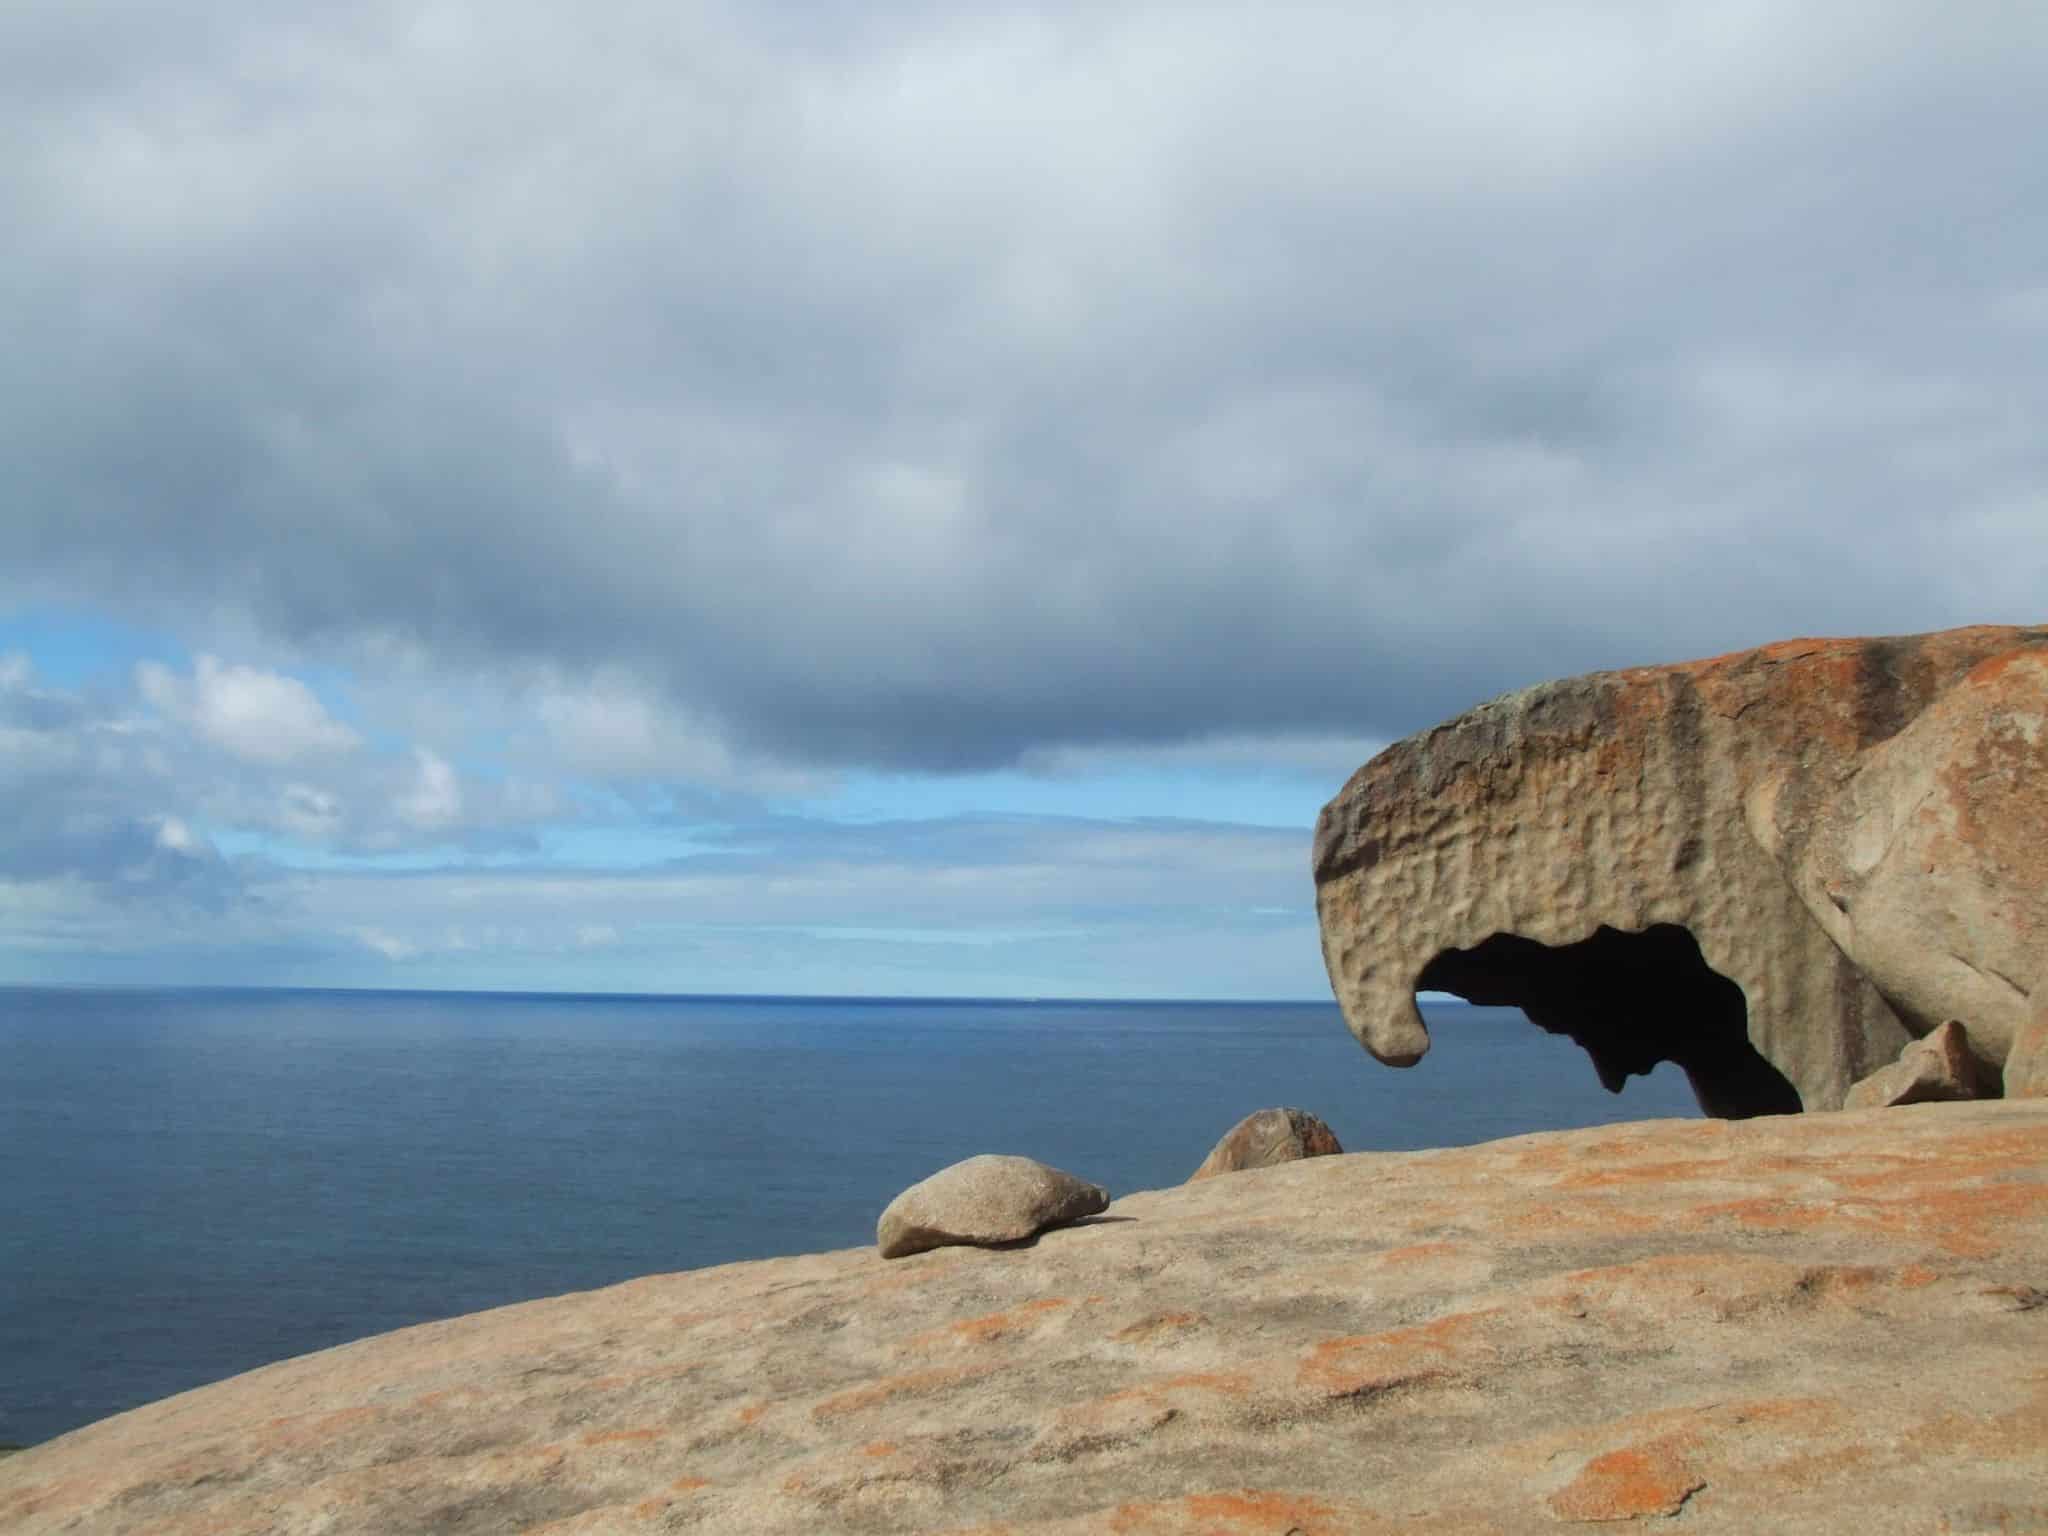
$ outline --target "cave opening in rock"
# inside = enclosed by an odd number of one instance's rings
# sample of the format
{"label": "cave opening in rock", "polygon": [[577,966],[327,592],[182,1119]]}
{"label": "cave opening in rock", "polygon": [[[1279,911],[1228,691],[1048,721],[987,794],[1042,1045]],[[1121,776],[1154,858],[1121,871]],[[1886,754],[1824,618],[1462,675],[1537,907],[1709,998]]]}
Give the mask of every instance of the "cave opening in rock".
{"label": "cave opening in rock", "polygon": [[1440,952],[1417,977],[1416,989],[1449,992],[1475,1004],[1517,1007],[1541,1029],[1570,1037],[1588,1053],[1605,1088],[1618,1093],[1626,1080],[1669,1060],[1683,1069],[1705,1114],[1723,1118],[1798,1112],[1804,1107],[1793,1084],[1753,1047],[1748,1037],[1746,999],[1737,983],[1708,966],[1692,933],[1681,925],[1658,924],[1636,933],[1601,926],[1585,941],[1554,947],[1513,933],[1497,933],[1471,949]]}

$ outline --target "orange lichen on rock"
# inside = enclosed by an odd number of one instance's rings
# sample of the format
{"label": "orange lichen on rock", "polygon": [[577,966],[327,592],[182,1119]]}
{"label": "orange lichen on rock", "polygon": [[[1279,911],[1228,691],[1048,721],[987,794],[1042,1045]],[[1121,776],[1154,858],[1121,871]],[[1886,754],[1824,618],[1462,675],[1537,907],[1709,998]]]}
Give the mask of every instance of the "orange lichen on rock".
{"label": "orange lichen on rock", "polygon": [[927,1368],[895,1375],[835,1395],[814,1406],[810,1413],[815,1420],[827,1420],[871,1409],[900,1397],[925,1395],[945,1391],[990,1374],[999,1367],[992,1365]]}
{"label": "orange lichen on rock", "polygon": [[905,1342],[905,1348],[914,1351],[928,1351],[937,1346],[978,1346],[990,1344],[1030,1330],[1036,1323],[1049,1315],[1074,1307],[1077,1303],[1065,1298],[1039,1298],[1016,1307],[947,1324],[942,1328],[919,1333]]}
{"label": "orange lichen on rock", "polygon": [[1690,1436],[1676,1435],[1606,1452],[1592,1458],[1566,1486],[1548,1498],[1549,1511],[1563,1521],[1606,1522],[1676,1514],[1705,1484],[1686,1459],[1692,1443]]}
{"label": "orange lichen on rock", "polygon": [[1410,1385],[1441,1380],[1457,1368],[1482,1364],[1489,1354],[1482,1325],[1497,1314],[1495,1308],[1449,1315],[1421,1324],[1374,1334],[1333,1338],[1318,1344],[1297,1364],[1297,1385],[1330,1396],[1368,1395]]}
{"label": "orange lichen on rock", "polygon": [[588,1447],[615,1444],[645,1444],[661,1438],[668,1431],[655,1427],[595,1431],[585,1434],[581,1439],[581,1444]]}

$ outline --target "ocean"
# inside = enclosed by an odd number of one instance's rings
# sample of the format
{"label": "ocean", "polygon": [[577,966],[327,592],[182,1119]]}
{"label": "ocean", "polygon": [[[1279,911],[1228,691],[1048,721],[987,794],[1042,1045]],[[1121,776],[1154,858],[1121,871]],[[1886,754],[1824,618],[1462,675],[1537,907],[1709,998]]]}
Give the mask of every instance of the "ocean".
{"label": "ocean", "polygon": [[1349,1037],[1333,1004],[851,1000],[312,991],[0,989],[0,1443],[31,1444],[107,1415],[265,1363],[405,1325],[657,1272],[872,1242],[875,1216],[902,1187],[979,1151],[1029,1154],[1122,1192],[1180,1183],[1235,1120],[1266,1105],[1298,1105],[1324,1117],[1349,1151],[1458,1145],[1534,1130],[1699,1113],[1681,1074],[1667,1066],[1610,1097],[1577,1047],[1530,1026],[1516,1010],[1426,1005],[1435,1048],[1410,1072],[1380,1068]]}

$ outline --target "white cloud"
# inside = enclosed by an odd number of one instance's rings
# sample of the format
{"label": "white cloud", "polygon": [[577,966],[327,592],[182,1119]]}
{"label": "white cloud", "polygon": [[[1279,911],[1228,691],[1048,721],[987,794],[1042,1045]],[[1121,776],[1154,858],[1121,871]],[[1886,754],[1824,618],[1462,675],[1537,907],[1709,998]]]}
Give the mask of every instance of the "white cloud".
{"label": "white cloud", "polygon": [[297,678],[249,666],[226,664],[210,654],[199,655],[191,678],[183,678],[161,663],[145,660],[136,669],[137,684],[144,698],[160,712],[193,728],[201,737],[244,762],[271,765],[289,763],[315,755],[352,752],[360,743],[356,732],[332,718],[312,690]]}
{"label": "white cloud", "polygon": [[196,835],[182,819],[172,816],[162,816],[157,821],[157,846],[168,851],[189,856],[211,856],[213,851],[210,845]]}
{"label": "white cloud", "polygon": [[414,776],[410,785],[396,800],[395,809],[399,818],[413,828],[430,833],[453,827],[462,817],[464,802],[461,781],[452,765],[429,749],[418,747],[414,749]]}
{"label": "white cloud", "polygon": [[420,946],[376,928],[364,927],[352,930],[353,936],[364,947],[392,962],[400,962],[414,958],[421,953]]}

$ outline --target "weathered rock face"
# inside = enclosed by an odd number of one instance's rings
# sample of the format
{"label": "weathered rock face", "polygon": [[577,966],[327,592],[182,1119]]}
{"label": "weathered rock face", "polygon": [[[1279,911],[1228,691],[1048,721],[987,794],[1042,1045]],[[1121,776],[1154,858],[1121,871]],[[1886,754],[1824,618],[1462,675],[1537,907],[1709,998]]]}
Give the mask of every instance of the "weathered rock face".
{"label": "weathered rock face", "polygon": [[2004,1095],[2015,1098],[2048,1098],[2048,1006],[2043,1006],[2020,1031],[2008,1056],[2003,1075]]}
{"label": "weathered rock face", "polygon": [[1786,869],[1811,915],[1918,1035],[1946,1017],[1962,1018],[1981,1062],[1996,1072],[2020,1030],[2048,995],[2048,643],[2001,650],[1976,666],[1895,735],[1859,754],[1840,783],[1829,785],[1791,767],[1759,781],[1747,802],[1751,829]]}
{"label": "weathered rock face", "polygon": [[1965,1029],[1958,1021],[1948,1020],[1925,1037],[1907,1044],[1898,1060],[1853,1085],[1846,1098],[1845,1109],[1887,1107],[1914,1103],[1968,1100],[1983,1096],[1983,1069],[1971,1049]]}
{"label": "weathered rock face", "polygon": [[1661,1122],[1534,1136],[1446,1152],[1324,1157],[1119,1200],[1107,1221],[1053,1231],[1026,1249],[947,1248],[890,1264],[864,1249],[669,1275],[411,1329],[283,1363],[132,1412],[0,1461],[0,1528],[13,1536],[551,1532],[955,1532],[1352,1536],[1540,1531],[1680,1513],[1685,1532],[1914,1533],[2043,1529],[2048,1506],[2048,1102],[2011,1100],[1757,1120]]}
{"label": "weathered rock face", "polygon": [[1269,1166],[1309,1157],[1339,1154],[1343,1150],[1334,1132],[1320,1118],[1297,1108],[1280,1107],[1257,1111],[1237,1123],[1218,1142],[1187,1182],[1193,1182],[1222,1174]]}
{"label": "weathered rock face", "polygon": [[1775,786],[1763,807],[1787,826],[1799,807],[1829,804],[1882,744],[1994,656],[2048,654],[2048,629],[1977,628],[1889,640],[1800,640],[1694,663],[1590,675],[1510,694],[1392,747],[1364,766],[1320,816],[1314,860],[1324,952],[1333,987],[1354,1035],[1384,1063],[1412,1065],[1430,1044],[1413,996],[1420,987],[1523,1008],[1538,1024],[1578,1040],[1610,1087],[1667,1059],[1684,1068],[1709,1114],[1839,1107],[1850,1085],[1894,1058],[1910,1037],[1950,1014],[1975,1022],[1960,1006],[1902,1022],[1874,983],[1843,954],[1745,819],[1746,802],[1759,785]]}
{"label": "weathered rock face", "polygon": [[888,1205],[878,1221],[877,1244],[882,1258],[897,1258],[947,1245],[1004,1243],[1026,1239],[1046,1229],[1102,1212],[1110,1201],[1106,1191],[1071,1174],[1025,1157],[984,1154],[955,1163],[902,1192]]}

